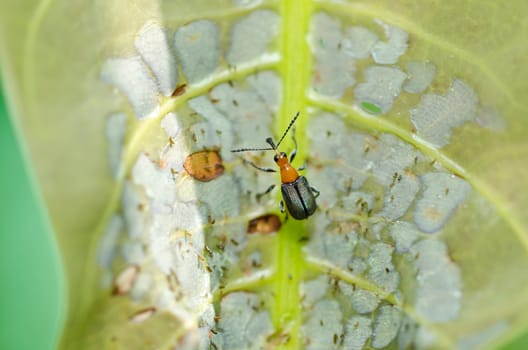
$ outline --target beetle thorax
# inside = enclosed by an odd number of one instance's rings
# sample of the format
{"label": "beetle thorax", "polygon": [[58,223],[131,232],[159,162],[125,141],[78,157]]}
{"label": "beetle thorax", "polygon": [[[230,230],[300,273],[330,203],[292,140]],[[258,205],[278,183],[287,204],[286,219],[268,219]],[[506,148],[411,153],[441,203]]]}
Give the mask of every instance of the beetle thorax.
{"label": "beetle thorax", "polygon": [[284,183],[291,183],[295,181],[299,176],[299,175],[296,169],[292,167],[286,155],[280,154],[278,158],[277,157],[276,162],[280,169],[281,178],[281,182]]}

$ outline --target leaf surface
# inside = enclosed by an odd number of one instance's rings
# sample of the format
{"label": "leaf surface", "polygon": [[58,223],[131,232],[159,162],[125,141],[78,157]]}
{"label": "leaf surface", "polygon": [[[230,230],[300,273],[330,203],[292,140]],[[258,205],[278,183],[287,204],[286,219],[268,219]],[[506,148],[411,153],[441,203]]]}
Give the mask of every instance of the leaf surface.
{"label": "leaf surface", "polygon": [[[70,321],[63,337],[63,348],[225,348],[346,349],[377,348],[477,348],[503,343],[526,328],[528,250],[526,177],[528,170],[526,103],[528,72],[522,63],[528,51],[525,39],[528,27],[518,15],[528,10],[522,0],[503,7],[493,1],[442,3],[406,1],[296,1],[281,2],[265,1],[124,2],[68,3],[2,4],[2,57],[14,106],[62,249],[70,288]],[[259,171],[247,163],[273,169],[272,152],[231,153],[232,149],[269,147],[263,140],[272,135],[276,143],[297,112],[301,115],[294,125],[298,151],[293,166],[308,165],[304,177],[321,192],[316,213],[306,220],[285,220],[278,208],[280,190],[260,195],[280,177]],[[281,151],[291,152],[293,128],[280,145]]]}

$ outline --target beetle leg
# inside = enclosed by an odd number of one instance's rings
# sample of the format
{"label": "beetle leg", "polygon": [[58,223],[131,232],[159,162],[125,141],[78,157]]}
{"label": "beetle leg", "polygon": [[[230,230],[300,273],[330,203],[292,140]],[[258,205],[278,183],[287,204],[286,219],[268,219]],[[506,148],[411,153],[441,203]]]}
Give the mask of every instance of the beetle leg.
{"label": "beetle leg", "polygon": [[290,163],[292,163],[297,153],[297,142],[295,137],[295,133],[296,129],[297,128],[293,127],[292,132],[292,140],[294,144],[294,149],[291,154],[290,157]]}
{"label": "beetle leg", "polygon": [[306,162],[304,165],[303,163],[303,166],[302,166],[296,170],[301,171],[307,170],[306,169]]}
{"label": "beetle leg", "polygon": [[281,213],[285,214],[284,224],[285,223],[286,223],[289,217],[288,213],[285,209],[285,206],[283,200],[281,200],[279,204]]}
{"label": "beetle leg", "polygon": [[276,186],[275,184],[271,184],[273,185],[269,186],[267,190],[261,193],[257,193],[256,196],[257,200],[260,200],[261,197],[271,192]]}
{"label": "beetle leg", "polygon": [[244,162],[248,163],[253,167],[258,170],[265,172],[278,172],[274,169],[270,168],[263,168],[258,166],[252,162],[247,160],[244,160]]}
{"label": "beetle leg", "polygon": [[314,197],[316,198],[320,195],[320,191],[318,190],[314,187],[310,186],[310,187],[312,191],[313,192],[315,193]]}

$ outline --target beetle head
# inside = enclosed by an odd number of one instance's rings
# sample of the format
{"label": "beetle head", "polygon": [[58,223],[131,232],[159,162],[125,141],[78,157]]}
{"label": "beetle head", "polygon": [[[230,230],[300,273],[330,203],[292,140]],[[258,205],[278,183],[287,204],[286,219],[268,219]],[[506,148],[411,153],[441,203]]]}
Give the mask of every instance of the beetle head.
{"label": "beetle head", "polygon": [[274,161],[277,163],[282,159],[287,159],[287,154],[283,152],[277,152],[274,157]]}

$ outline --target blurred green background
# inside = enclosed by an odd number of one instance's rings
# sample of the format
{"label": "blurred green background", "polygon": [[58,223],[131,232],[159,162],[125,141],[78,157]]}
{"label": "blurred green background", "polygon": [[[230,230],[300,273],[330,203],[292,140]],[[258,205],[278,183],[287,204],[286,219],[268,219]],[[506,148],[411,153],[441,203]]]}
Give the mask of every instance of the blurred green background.
{"label": "blurred green background", "polygon": [[66,294],[64,290],[64,283],[56,244],[53,238],[49,223],[41,207],[42,202],[37,195],[36,187],[29,173],[21,148],[17,146],[17,136],[8,114],[5,96],[0,87],[0,303],[0,350],[41,350],[55,349],[66,306]]}

